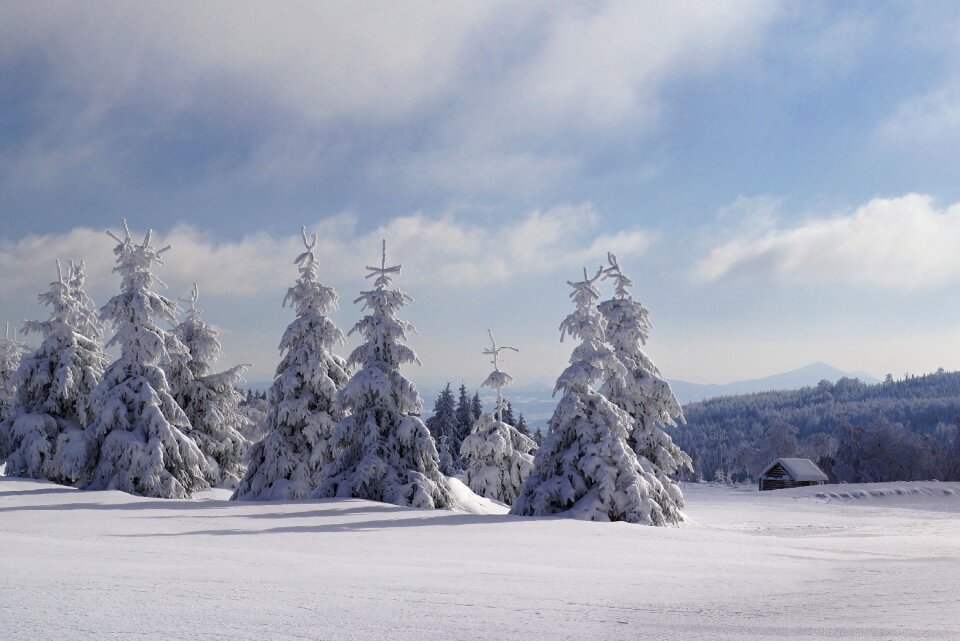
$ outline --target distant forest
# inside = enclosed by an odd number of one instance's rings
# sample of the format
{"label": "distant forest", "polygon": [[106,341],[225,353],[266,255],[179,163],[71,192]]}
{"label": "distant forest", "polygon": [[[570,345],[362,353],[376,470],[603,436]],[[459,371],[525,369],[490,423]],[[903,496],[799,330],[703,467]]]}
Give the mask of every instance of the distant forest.
{"label": "distant forest", "polygon": [[816,387],[716,398],[684,406],[687,424],[671,432],[676,442],[693,458],[694,471],[687,478],[739,482],[754,480],[768,463],[781,456],[798,456],[813,459],[834,482],[873,482],[907,480],[960,480],[960,372],[939,372],[895,380],[889,374],[884,382],[868,386],[857,379],[843,378],[834,383],[823,380]]}

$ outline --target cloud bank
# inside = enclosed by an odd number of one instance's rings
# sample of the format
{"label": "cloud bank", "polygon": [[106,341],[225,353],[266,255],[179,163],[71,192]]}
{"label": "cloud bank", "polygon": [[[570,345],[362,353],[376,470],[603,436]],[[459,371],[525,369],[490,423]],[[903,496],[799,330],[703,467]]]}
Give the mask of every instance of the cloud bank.
{"label": "cloud bank", "polygon": [[197,185],[224,191],[243,187],[348,183],[347,192],[376,184],[382,189],[505,196],[543,192],[586,170],[590,153],[640,134],[658,119],[664,86],[681,77],[707,72],[753,53],[779,12],[778,3],[753,0],[657,4],[615,0],[586,3],[558,3],[332,2],[78,3],[52,1],[6,5],[0,27],[0,69],[8,69],[10,104],[24,108],[12,118],[11,139],[0,148],[0,186],[11,193],[58,188],[148,191],[149,185],[175,183],[179,191]]}
{"label": "cloud bank", "polygon": [[897,198],[871,200],[851,213],[806,221],[789,228],[762,232],[757,235],[746,235],[716,246],[695,266],[694,275],[699,281],[710,282],[728,278],[770,279],[785,282],[845,283],[895,288],[934,288],[960,282],[960,203],[939,209],[931,196],[911,194]]}
{"label": "cloud bank", "polygon": [[[604,261],[607,250],[634,257],[647,249],[651,233],[637,229],[604,233],[599,214],[590,203],[532,211],[515,221],[493,226],[463,221],[449,215],[436,217],[420,214],[398,217],[370,231],[361,231],[356,218],[349,214],[335,215],[308,226],[309,231],[318,233],[322,279],[334,285],[362,280],[364,264],[374,264],[379,257],[381,238],[388,239],[388,259],[403,264],[405,284],[433,284],[439,287],[484,288],[513,278],[569,270],[573,276],[579,267]],[[236,240],[224,240],[181,223],[169,231],[154,235],[157,243],[172,245],[165,264],[156,271],[174,292],[186,291],[191,282],[198,281],[205,296],[252,296],[283,291],[297,275],[291,260],[303,249],[298,229],[283,237],[258,232]],[[90,285],[114,281],[110,274],[114,261],[112,242],[101,229],[76,228],[64,234],[34,235],[18,240],[0,240],[0,297],[26,296],[44,288],[55,258],[86,260]],[[138,221],[131,220],[133,230],[142,229]]]}

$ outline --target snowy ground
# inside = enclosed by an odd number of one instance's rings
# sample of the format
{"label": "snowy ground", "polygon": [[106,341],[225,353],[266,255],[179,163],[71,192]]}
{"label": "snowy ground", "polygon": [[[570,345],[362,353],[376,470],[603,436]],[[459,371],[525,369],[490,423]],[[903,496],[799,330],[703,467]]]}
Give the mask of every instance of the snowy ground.
{"label": "snowy ground", "polygon": [[[114,492],[82,492],[45,483],[0,478],[0,639],[294,640],[565,639],[870,639],[960,639],[960,484],[922,483],[835,486],[764,493],[706,486],[687,486],[689,525],[678,529],[405,509],[353,499],[288,503],[229,503],[220,490],[192,502],[142,499]],[[497,512],[497,506],[474,502],[470,509]]]}

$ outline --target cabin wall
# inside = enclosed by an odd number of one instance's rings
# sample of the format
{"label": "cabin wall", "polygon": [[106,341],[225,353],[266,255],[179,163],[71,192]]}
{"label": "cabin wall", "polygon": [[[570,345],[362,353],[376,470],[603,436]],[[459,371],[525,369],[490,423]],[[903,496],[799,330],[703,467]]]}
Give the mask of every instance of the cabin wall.
{"label": "cabin wall", "polygon": [[799,487],[803,487],[815,485],[823,485],[825,481],[795,481],[791,479],[782,477],[762,477],[759,481],[759,490],[762,491]]}

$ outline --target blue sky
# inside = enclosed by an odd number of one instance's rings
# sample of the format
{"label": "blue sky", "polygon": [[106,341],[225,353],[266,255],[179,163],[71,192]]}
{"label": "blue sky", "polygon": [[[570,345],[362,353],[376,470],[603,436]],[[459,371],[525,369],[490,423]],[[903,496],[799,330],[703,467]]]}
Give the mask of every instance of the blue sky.
{"label": "blue sky", "polygon": [[845,369],[884,374],[960,368],[960,165],[960,11],[954,3],[599,2],[519,3],[478,3],[57,3],[8,3],[0,12],[0,316],[14,320],[38,315],[35,296],[52,278],[54,257],[87,259],[92,293],[100,302],[113,293],[111,242],[103,232],[126,216],[135,230],[156,229],[157,238],[174,246],[159,274],[179,296],[197,279],[206,316],[223,328],[224,364],[252,362],[251,380],[267,380],[278,359],[276,344],[292,313],[279,305],[293,278],[301,223],[320,232],[325,280],[342,294],[338,325],[348,330],[360,312],[351,304],[384,236],[405,273],[396,281],[416,299],[406,315],[422,332],[411,341],[424,361],[414,380],[484,380],[486,328],[523,351],[504,366],[520,382],[552,381],[566,362],[571,345],[559,344],[557,326],[569,309],[566,281],[615,250],[656,324],[648,350],[668,377],[711,383],[764,375],[821,360]]}

